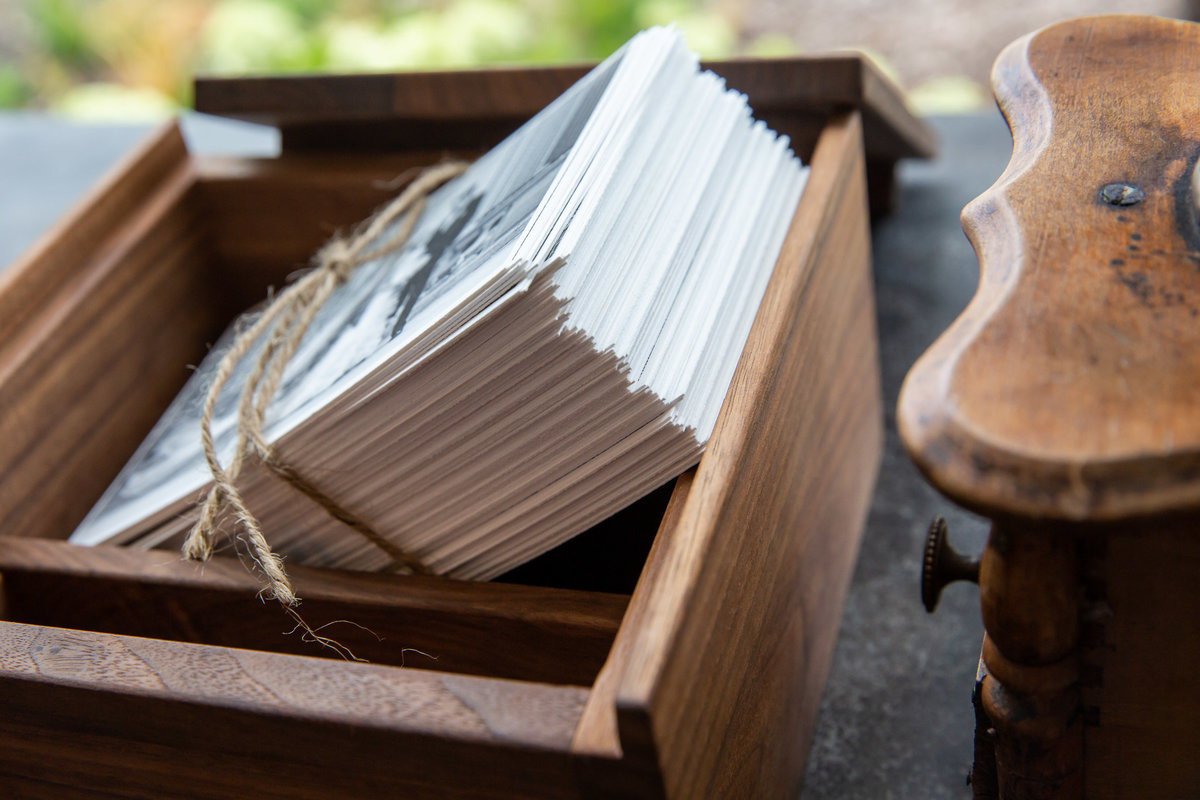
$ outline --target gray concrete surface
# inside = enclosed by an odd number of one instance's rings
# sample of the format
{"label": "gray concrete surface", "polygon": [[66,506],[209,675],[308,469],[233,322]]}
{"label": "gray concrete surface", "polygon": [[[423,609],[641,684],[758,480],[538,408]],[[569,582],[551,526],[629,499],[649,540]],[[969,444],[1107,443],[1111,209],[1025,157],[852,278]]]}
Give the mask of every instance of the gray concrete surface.
{"label": "gray concrete surface", "polygon": [[[962,549],[979,551],[986,531],[982,522],[956,510],[925,485],[904,454],[896,436],[893,409],[901,381],[910,365],[966,303],[974,289],[978,265],[957,221],[962,206],[991,183],[1007,162],[1010,138],[998,114],[940,118],[934,122],[942,140],[942,153],[935,161],[906,163],[901,169],[897,213],[877,223],[873,237],[887,426],[886,448],[879,481],[847,603],[832,671],[824,697],[801,800],[966,799],[973,724],[969,698],[982,633],[975,587],[949,587],[936,616],[926,616],[919,602],[918,581],[923,533],[933,513],[949,516],[952,540]],[[71,125],[45,116],[0,114],[0,264],[7,264],[85,190],[92,181],[147,132],[143,129]],[[263,131],[190,119],[187,127],[193,145],[205,151],[271,152],[275,141]]]}
{"label": "gray concrete surface", "polygon": [[804,52],[817,52],[837,48],[866,49],[884,59],[908,90],[931,79],[962,75],[986,87],[994,58],[1009,42],[1049,24],[1073,17],[1115,13],[1152,15],[1197,19],[1197,0],[1039,0],[1035,2],[981,2],[977,0],[838,0],[724,0],[725,5],[739,9],[736,16],[747,36],[769,33],[786,35]]}
{"label": "gray concrete surface", "polygon": [[961,550],[979,553],[986,537],[986,523],[957,509],[926,485],[906,456],[896,433],[894,407],[904,375],[919,355],[948,326],[975,291],[978,263],[958,221],[961,208],[998,178],[1009,158],[1010,138],[1002,119],[994,113],[934,119],[942,147],[938,159],[901,165],[897,212],[875,224],[873,243],[886,424],[885,450],[880,476],[846,606],[807,771],[802,800],[969,799],[965,776],[969,773],[974,722],[970,698],[982,635],[976,587],[959,584],[947,588],[936,615],[926,615],[919,600],[919,574],[924,535],[934,513],[948,518],[952,543]]}
{"label": "gray concrete surface", "polygon": [[[0,112],[0,271],[9,265],[62,215],[79,197],[153,129],[145,125],[89,125],[69,123],[55,116],[37,112]],[[184,134],[194,152],[272,155],[278,151],[278,134],[271,129],[191,113],[183,121]]]}

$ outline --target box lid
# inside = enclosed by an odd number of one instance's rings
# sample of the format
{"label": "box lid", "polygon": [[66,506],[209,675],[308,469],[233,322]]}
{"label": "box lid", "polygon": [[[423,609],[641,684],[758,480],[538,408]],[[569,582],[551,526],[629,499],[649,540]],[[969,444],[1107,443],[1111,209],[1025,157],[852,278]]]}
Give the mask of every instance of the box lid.
{"label": "box lid", "polygon": [[[346,75],[198,78],[195,83],[195,104],[198,111],[278,127],[285,151],[430,149],[465,150],[489,148],[555,98],[591,68],[589,64],[561,66],[524,66],[455,71]],[[934,133],[906,107],[902,91],[862,54],[842,54],[706,62],[704,66],[723,76],[731,87],[746,93],[756,114],[775,129],[790,136],[800,156],[809,156],[821,129],[832,113],[854,109],[862,111],[867,159],[887,162],[906,157],[930,157],[935,151]]]}

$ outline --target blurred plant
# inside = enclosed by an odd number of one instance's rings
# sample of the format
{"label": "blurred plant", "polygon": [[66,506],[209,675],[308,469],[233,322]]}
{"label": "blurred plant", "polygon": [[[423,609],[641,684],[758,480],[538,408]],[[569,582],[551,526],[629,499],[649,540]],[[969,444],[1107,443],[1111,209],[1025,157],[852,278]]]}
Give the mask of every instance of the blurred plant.
{"label": "blurred plant", "polygon": [[120,114],[154,115],[190,103],[190,76],[195,72],[222,74],[451,68],[491,63],[584,61],[605,58],[638,30],[656,24],[675,23],[702,57],[717,58],[737,54],[778,55],[795,51],[791,41],[778,35],[742,42],[734,2],[717,0],[331,0],[22,0],[30,41],[18,70],[0,69],[0,107],[30,104],[94,116],[107,105]]}
{"label": "blurred plant", "polygon": [[29,103],[33,97],[33,91],[16,67],[4,64],[0,69],[0,109],[7,108],[20,108]]}
{"label": "blurred plant", "polygon": [[37,0],[29,4],[29,13],[38,42],[47,54],[66,68],[85,69],[93,66],[97,59],[89,40],[89,33],[85,18],[79,12],[78,5],[70,0]]}
{"label": "blurred plant", "polygon": [[632,3],[636,8],[634,17],[635,29],[656,25],[675,24],[685,36],[690,47],[703,57],[712,59],[729,57],[735,53],[738,35],[727,19],[713,8],[701,7],[685,0],[653,0],[643,3]]}
{"label": "blurred plant", "polygon": [[460,67],[478,64],[529,60],[537,47],[539,20],[529,8],[506,0],[459,0],[439,8],[424,8],[388,18],[329,19],[319,30],[325,42],[325,68],[341,71]]}
{"label": "blurred plant", "polygon": [[141,121],[154,121],[169,116],[177,109],[177,105],[168,97],[150,88],[131,87],[107,82],[92,82],[75,87],[63,95],[54,105],[56,111],[82,120],[101,121],[117,120],[130,122]]}
{"label": "blurred plant", "polygon": [[199,34],[198,48],[194,60],[201,71],[226,74],[266,73],[313,70],[319,67],[321,60],[319,46],[303,15],[292,4],[266,0],[225,0],[214,5],[204,21]]}
{"label": "blurred plant", "polygon": [[37,104],[63,110],[85,109],[92,116],[102,107],[101,97],[113,104],[114,112],[126,114],[135,106],[144,109],[137,117],[160,116],[188,99],[193,40],[198,26],[210,9],[204,0],[176,0],[167,4],[145,0],[30,0],[25,5],[32,42],[20,64],[23,81],[30,88],[31,100]]}
{"label": "blurred plant", "polygon": [[985,87],[965,76],[944,76],[931,79],[914,88],[908,94],[909,105],[916,113],[928,115],[937,114],[952,114],[986,110],[992,103],[991,95]]}

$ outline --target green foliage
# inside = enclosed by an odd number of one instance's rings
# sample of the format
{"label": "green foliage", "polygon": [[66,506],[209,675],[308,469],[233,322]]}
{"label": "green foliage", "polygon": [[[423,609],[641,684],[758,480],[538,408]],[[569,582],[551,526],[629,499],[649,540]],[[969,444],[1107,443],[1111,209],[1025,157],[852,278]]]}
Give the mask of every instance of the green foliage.
{"label": "green foliage", "polygon": [[338,8],[338,3],[333,0],[272,0],[272,2],[281,7],[292,15],[308,24],[314,24],[330,16]]}
{"label": "green foliage", "polygon": [[9,65],[1,65],[0,70],[0,109],[24,107],[32,98],[33,94],[32,89],[24,79],[16,67]]}
{"label": "green foliage", "polygon": [[638,4],[635,19],[635,30],[657,25],[674,24],[684,35],[690,48],[703,57],[712,59],[728,57],[736,53],[738,33],[720,13],[705,5],[685,0],[650,0]]}
{"label": "green foliage", "polygon": [[915,112],[924,115],[966,113],[986,110],[991,103],[991,96],[985,87],[964,76],[945,76],[931,79],[913,89],[908,96],[908,103]]}
{"label": "green foliage", "polygon": [[695,0],[579,0],[570,3],[565,0],[450,0],[438,3],[406,4],[364,3],[357,13],[346,13],[342,5],[335,10],[324,0],[221,0],[214,5],[201,38],[200,65],[219,73],[296,70],[370,70],[461,67],[488,63],[598,60],[608,55],[639,30],[650,25],[676,23],[702,55],[725,56],[735,50],[737,32],[716,12],[704,8]]}
{"label": "green foliage", "polygon": [[117,84],[99,82],[84,84],[73,88],[60,97],[53,106],[54,110],[79,119],[101,122],[155,122],[168,117],[178,109],[172,99],[152,89],[121,86]]}
{"label": "green foliage", "polygon": [[744,48],[745,55],[760,58],[777,58],[795,55],[799,52],[796,43],[792,38],[782,34],[774,33],[767,33],[759,36],[751,40]]}
{"label": "green foliage", "polygon": [[306,29],[303,18],[286,3],[269,0],[224,0],[213,7],[202,27],[197,61],[200,69],[208,72],[237,74],[312,70],[320,66],[319,49],[315,47],[310,30]]}
{"label": "green foliage", "polygon": [[[0,103],[34,102],[60,108],[92,110],[107,97],[122,108],[155,107],[154,93],[116,92],[115,87],[148,88],[178,104],[189,101],[188,83],[193,73],[221,74],[457,68],[491,63],[588,61],[606,57],[640,29],[659,24],[676,24],[702,57],[724,57],[738,52],[739,31],[722,16],[715,0],[341,0],[172,0],[24,0],[38,50],[22,70],[29,78],[23,83],[0,72]],[[76,86],[101,84],[77,94],[69,103],[62,100]],[[755,46],[781,51],[787,46],[776,39]]]}
{"label": "green foliage", "polygon": [[70,0],[30,0],[27,10],[38,43],[50,57],[67,67],[85,67],[95,62],[96,56],[91,44],[91,35],[77,2]]}
{"label": "green foliage", "polygon": [[324,62],[320,67],[339,71],[461,67],[477,64],[522,60],[536,40],[536,20],[523,6],[503,0],[460,0],[441,9],[424,9],[396,15],[388,19],[330,19],[318,30],[324,45]]}
{"label": "green foliage", "polygon": [[579,54],[585,58],[597,59],[619,48],[638,28],[637,20],[638,12],[636,0],[580,0],[575,3],[559,4],[565,13],[561,23],[579,34],[583,51]]}

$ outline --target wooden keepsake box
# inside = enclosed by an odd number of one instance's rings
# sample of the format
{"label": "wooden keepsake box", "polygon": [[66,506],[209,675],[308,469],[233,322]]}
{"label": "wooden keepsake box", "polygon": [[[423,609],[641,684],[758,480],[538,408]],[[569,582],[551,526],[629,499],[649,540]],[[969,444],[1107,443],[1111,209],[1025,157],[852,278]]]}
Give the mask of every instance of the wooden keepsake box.
{"label": "wooden keepsake box", "polygon": [[118,471],[225,323],[298,268],[337,227],[358,221],[397,190],[388,181],[413,166],[485,150],[569,86],[585,68],[509,69],[454,73],[200,81],[195,90],[199,110],[274,124],[282,131],[282,156],[269,159],[196,158],[171,124],[149,139],[0,279],[0,759],[0,796],[190,798],[471,797],[792,797],[796,794],[880,453],[882,424],[870,263],[867,175],[878,208],[885,206],[895,160],[931,152],[931,137],[869,63],[855,56],[714,64],[772,126],[788,134],[812,171],[705,457],[636,522],[653,544],[631,595],[566,588],[292,568],[305,619],[372,663],[347,662],[287,631],[294,625],[274,604],[256,601],[257,581],[233,558],[192,566],[170,552],[74,547],[62,542]]}

